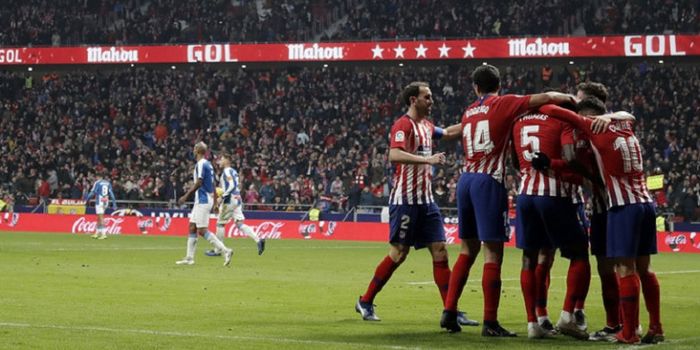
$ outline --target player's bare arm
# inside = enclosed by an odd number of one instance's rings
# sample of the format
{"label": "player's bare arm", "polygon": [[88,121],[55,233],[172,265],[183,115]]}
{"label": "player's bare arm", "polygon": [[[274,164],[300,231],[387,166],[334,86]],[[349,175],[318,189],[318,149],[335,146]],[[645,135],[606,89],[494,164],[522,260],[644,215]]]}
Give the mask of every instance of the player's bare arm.
{"label": "player's bare arm", "polygon": [[441,139],[444,140],[448,140],[457,139],[461,138],[462,134],[462,127],[461,123],[458,123],[443,129],[442,128],[443,132]]}
{"label": "player's bare arm", "polygon": [[202,186],[202,178],[198,179],[197,180],[189,190],[182,196],[178,199],[178,205],[183,205],[194,193],[196,191]]}
{"label": "player's bare arm", "polygon": [[392,162],[406,164],[428,164],[432,165],[439,164],[444,164],[446,158],[444,152],[437,153],[433,155],[428,157],[412,154],[405,151],[399,148],[391,148],[389,155],[389,160]]}

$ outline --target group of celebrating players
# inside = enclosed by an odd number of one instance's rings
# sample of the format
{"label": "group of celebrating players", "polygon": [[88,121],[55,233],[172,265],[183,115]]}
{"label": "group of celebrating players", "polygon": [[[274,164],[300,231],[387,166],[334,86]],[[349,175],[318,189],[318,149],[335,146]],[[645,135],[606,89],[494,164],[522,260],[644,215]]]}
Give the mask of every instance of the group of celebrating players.
{"label": "group of celebrating players", "polygon": [[[392,125],[389,158],[395,166],[390,202],[390,252],[378,265],[366,291],[357,301],[355,308],[365,321],[380,321],[374,310],[374,298],[405,259],[412,245],[416,249],[427,247],[432,256],[434,278],[444,305],[440,326],[450,332],[461,332],[461,325],[479,325],[458,309],[458,302],[478,254],[484,249],[482,284],[484,302],[482,336],[512,337],[517,335],[503,328],[498,321],[504,241],[509,241],[510,227],[507,216],[507,191],[503,183],[506,159],[510,157],[520,171],[521,180],[516,206],[516,244],[523,252],[520,278],[527,318],[528,338],[548,338],[560,333],[580,339],[603,340],[630,344],[663,342],[664,335],[660,319],[660,296],[658,279],[650,269],[650,255],[656,254],[655,210],[652,199],[646,187],[640,146],[633,130],[634,117],[626,112],[606,113],[607,89],[599,83],[584,83],[578,86],[577,95],[549,92],[524,96],[512,95],[499,96],[500,74],[496,66],[484,65],[476,68],[472,74],[473,88],[478,99],[465,110],[460,123],[444,128],[435,127],[429,119],[433,98],[428,83],[414,82],[403,88],[400,98],[409,110]],[[434,140],[460,138],[464,151],[464,167],[457,186],[457,203],[461,246],[458,258],[450,272],[442,217],[432,195],[431,179],[434,166],[445,163],[445,154],[432,152]],[[564,304],[556,327],[549,319],[547,312],[549,274],[556,249],[569,261]],[[596,257],[607,324],[599,331],[589,334],[584,309],[590,282],[589,241],[591,254]],[[639,320],[640,288],[643,293],[649,317],[649,329],[643,337]],[[589,233],[584,227],[583,192],[593,207]]]}

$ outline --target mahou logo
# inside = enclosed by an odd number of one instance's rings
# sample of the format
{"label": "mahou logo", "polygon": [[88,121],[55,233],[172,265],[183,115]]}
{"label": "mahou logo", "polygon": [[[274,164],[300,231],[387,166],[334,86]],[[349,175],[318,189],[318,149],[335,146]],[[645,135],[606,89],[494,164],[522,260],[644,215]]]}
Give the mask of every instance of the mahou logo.
{"label": "mahou logo", "polygon": [[129,50],[123,48],[111,47],[104,49],[101,47],[91,47],[87,49],[87,63],[123,63],[138,62],[139,60],[138,50],[134,49]]}
{"label": "mahou logo", "polygon": [[[285,224],[281,222],[271,222],[267,221],[255,226],[251,227],[258,237],[262,239],[282,239],[282,234],[281,229]],[[236,225],[232,225],[227,235],[229,237],[244,237],[247,235],[238,229]]]}
{"label": "mahou logo", "polygon": [[288,60],[339,60],[344,58],[343,46],[326,47],[322,47],[315,43],[312,45],[308,46],[304,44],[291,44],[287,45],[288,49]]}
{"label": "mahou logo", "polygon": [[550,56],[564,56],[570,54],[569,46],[569,42],[555,42],[545,43],[541,37],[534,40],[529,40],[524,38],[522,39],[512,39],[508,41],[509,52],[509,56],[533,56],[537,57]]}
{"label": "mahou logo", "polygon": [[[97,226],[97,221],[88,221],[85,217],[81,217],[73,223],[71,233],[95,233]],[[124,222],[124,218],[114,218],[104,217],[104,223],[107,234],[121,234],[122,230],[121,224]]]}

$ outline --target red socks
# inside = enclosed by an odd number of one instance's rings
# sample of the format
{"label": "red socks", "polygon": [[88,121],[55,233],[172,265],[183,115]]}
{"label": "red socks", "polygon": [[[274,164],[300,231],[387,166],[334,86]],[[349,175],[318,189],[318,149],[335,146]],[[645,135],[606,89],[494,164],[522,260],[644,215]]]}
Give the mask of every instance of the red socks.
{"label": "red socks", "polygon": [[633,274],[628,276],[620,278],[620,304],[622,312],[623,336],[626,339],[631,339],[635,338],[637,325],[639,324],[639,305],[640,283],[638,276]]}
{"label": "red socks", "polygon": [[475,260],[466,254],[460,254],[455,263],[449,279],[449,286],[445,304],[445,310],[453,311],[457,311],[457,304],[468,278],[470,270]]}
{"label": "red socks", "polygon": [[496,263],[485,263],[483,268],[482,287],[484,298],[484,322],[493,322],[497,321],[497,315],[501,291],[501,266]]}
{"label": "red socks", "polygon": [[536,296],[536,314],[539,316],[548,316],[547,304],[549,283],[550,281],[549,277],[551,265],[546,263],[544,264],[538,264],[535,270]]}
{"label": "red socks", "polygon": [[600,275],[603,303],[606,315],[607,326],[613,328],[617,327],[620,323],[619,291],[619,287],[617,275],[614,273]]}
{"label": "red socks", "polygon": [[444,306],[447,296],[449,285],[451,275],[447,259],[442,261],[433,261],[433,275],[435,283],[439,290],[442,300]]}
{"label": "red socks", "polygon": [[591,276],[591,269],[590,262],[587,257],[584,261],[583,274],[579,276],[580,280],[580,286],[579,284],[580,289],[577,293],[577,298],[575,306],[575,309],[581,309],[581,310],[585,308],[585,301],[589,292]]}
{"label": "red socks", "polygon": [[663,333],[660,320],[660,290],[659,283],[655,274],[651,272],[640,274],[639,276],[647,310],[650,318],[649,327],[657,330]]}
{"label": "red socks", "polygon": [[576,302],[580,299],[585,298],[584,291],[585,289],[587,294],[587,286],[590,282],[590,265],[587,259],[585,260],[571,260],[567,276],[567,286],[563,309],[565,311],[573,313]]}
{"label": "red socks", "polygon": [[537,322],[536,314],[535,309],[537,290],[537,286],[535,282],[535,272],[532,270],[521,270],[520,280],[521,284],[521,288],[524,299],[527,317],[527,322]]}
{"label": "red socks", "polygon": [[398,266],[388,255],[380,262],[375,271],[374,277],[370,283],[366,292],[361,298],[362,302],[372,303],[376,295],[390,278],[393,273]]}

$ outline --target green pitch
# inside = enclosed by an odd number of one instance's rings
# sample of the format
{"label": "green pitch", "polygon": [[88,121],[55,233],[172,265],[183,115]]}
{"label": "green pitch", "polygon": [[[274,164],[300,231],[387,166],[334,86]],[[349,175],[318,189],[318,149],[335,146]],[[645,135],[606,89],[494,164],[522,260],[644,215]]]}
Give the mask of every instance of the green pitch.
{"label": "green pitch", "polygon": [[[461,334],[446,334],[437,326],[441,310],[438,292],[432,281],[432,265],[427,251],[413,252],[375,301],[381,323],[363,322],[354,310],[354,302],[364,290],[377,263],[387,252],[386,244],[353,242],[287,241],[270,241],[265,254],[258,258],[253,241],[244,239],[226,240],[236,250],[231,268],[221,267],[222,259],[203,256],[209,244],[200,238],[195,266],[177,266],[173,263],[185,254],[185,237],[123,236],[100,241],[76,235],[0,233],[0,348],[5,349],[235,349],[335,349],[368,348],[389,349],[480,348],[541,349],[562,347],[600,349],[626,348],[617,345],[583,342],[563,337],[551,340],[528,341],[519,282],[519,251],[508,248],[504,266],[500,318],[505,327],[522,335],[514,339],[484,339],[479,334],[480,329],[467,326]],[[662,316],[668,341],[654,347],[662,349],[696,349],[700,347],[697,317],[700,312],[700,255],[661,254],[653,260],[662,287]],[[482,303],[480,279],[481,269],[476,267],[463,295],[461,307],[477,320],[481,318]],[[566,262],[557,259],[551,276],[550,311],[555,322],[562,302]],[[586,310],[591,331],[604,325],[598,279],[594,274]],[[646,327],[647,315],[642,305],[641,319]],[[457,250],[452,246],[450,252],[453,262]]]}

